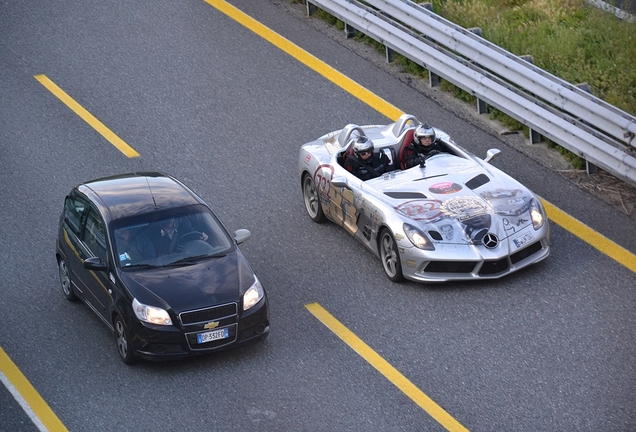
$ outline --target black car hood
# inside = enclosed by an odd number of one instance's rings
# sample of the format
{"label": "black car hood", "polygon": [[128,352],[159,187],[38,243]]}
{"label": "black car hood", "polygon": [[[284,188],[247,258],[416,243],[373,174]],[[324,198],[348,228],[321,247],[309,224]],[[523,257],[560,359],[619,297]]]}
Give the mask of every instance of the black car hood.
{"label": "black car hood", "polygon": [[166,309],[171,309],[177,314],[186,311],[204,308],[233,301],[241,304],[241,296],[251,285],[254,280],[254,275],[242,254],[237,249],[224,257],[214,257],[196,264],[174,267],[120,271],[119,276],[130,292],[141,303]]}

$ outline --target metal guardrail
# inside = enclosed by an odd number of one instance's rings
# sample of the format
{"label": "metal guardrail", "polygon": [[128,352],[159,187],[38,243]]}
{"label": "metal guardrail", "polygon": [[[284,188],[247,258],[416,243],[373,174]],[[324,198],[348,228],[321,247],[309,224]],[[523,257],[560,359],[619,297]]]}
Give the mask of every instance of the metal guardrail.
{"label": "metal guardrail", "polygon": [[365,0],[365,5],[355,0],[306,0],[309,15],[316,6],[344,22],[346,34],[351,35],[355,29],[383,44],[387,50],[387,61],[395,51],[429,70],[430,82],[433,86],[440,77],[478,98],[478,109],[485,103],[496,108],[530,128],[532,142],[538,142],[534,137],[539,134],[585,159],[588,165],[597,166],[636,187],[636,118],[578,87],[552,75],[520,57],[516,56],[489,42],[469,30],[464,29],[435,14],[423,6],[407,0]]}

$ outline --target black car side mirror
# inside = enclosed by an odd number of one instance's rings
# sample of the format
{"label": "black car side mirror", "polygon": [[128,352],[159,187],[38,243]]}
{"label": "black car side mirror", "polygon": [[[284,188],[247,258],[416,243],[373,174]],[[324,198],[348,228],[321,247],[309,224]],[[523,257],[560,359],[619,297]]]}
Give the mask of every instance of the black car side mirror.
{"label": "black car side mirror", "polygon": [[98,257],[90,257],[92,258],[87,258],[84,262],[84,268],[88,270],[99,271],[106,271],[107,269],[107,264],[102,262],[100,258]]}

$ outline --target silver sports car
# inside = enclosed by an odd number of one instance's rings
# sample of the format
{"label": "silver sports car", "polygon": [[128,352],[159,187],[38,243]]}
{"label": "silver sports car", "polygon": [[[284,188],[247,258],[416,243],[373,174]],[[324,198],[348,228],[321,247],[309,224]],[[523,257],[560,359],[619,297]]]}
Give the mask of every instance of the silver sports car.
{"label": "silver sports car", "polygon": [[[549,223],[544,209],[538,197],[518,182],[489,163],[501,152],[496,149],[488,150],[486,160],[478,158],[455,143],[447,133],[435,128],[435,134],[445,151],[427,159],[423,164],[405,170],[404,159],[405,147],[413,140],[413,132],[420,123],[413,115],[404,114],[394,123],[387,125],[350,125],[302,145],[299,156],[299,174],[306,211],[313,221],[319,223],[328,220],[341,226],[380,258],[388,278],[393,281],[405,279],[426,282],[498,278],[545,259],[549,254]],[[375,153],[385,152],[395,169],[363,182],[343,167],[346,159],[353,156],[353,144],[360,135],[373,140]]]}

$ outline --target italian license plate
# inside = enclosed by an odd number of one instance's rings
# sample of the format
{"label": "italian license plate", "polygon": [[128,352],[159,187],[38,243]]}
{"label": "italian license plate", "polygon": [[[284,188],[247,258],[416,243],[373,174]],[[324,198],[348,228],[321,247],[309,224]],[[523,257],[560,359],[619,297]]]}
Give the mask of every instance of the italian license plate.
{"label": "italian license plate", "polygon": [[229,337],[229,331],[228,327],[223,329],[220,329],[204,333],[197,334],[197,343],[201,344],[221,339],[225,339]]}
{"label": "italian license plate", "polygon": [[518,249],[519,248],[533,239],[533,237],[531,233],[527,233],[527,234],[513,240],[513,241]]}

